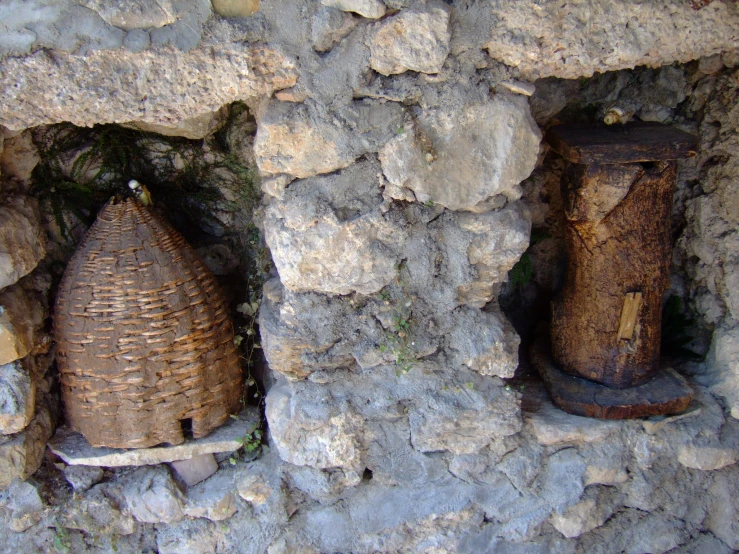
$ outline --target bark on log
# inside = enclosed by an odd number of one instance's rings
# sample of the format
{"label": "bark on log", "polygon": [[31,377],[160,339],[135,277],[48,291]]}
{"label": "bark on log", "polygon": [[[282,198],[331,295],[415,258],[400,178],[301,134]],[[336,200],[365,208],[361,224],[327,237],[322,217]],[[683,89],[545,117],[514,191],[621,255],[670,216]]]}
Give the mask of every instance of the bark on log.
{"label": "bark on log", "polygon": [[565,205],[568,266],[566,281],[560,296],[553,304],[552,351],[555,360],[567,372],[616,388],[636,386],[649,380],[658,370],[661,323],[662,298],[668,286],[671,251],[669,224],[677,164],[671,160],[652,163],[641,163],[592,165],[570,164],[562,177],[562,191]]}

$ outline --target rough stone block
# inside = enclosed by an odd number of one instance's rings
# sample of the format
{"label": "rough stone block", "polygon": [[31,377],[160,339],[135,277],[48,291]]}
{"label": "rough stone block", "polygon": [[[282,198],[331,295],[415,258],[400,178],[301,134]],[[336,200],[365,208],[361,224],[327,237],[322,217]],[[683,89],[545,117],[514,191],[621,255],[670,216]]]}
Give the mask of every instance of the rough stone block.
{"label": "rough stone block", "polygon": [[355,101],[338,113],[331,113],[313,103],[298,104],[289,102],[270,101],[258,113],[258,125],[254,148],[256,159],[260,172],[266,176],[286,173],[298,178],[305,178],[334,171],[349,166],[360,156],[377,149],[394,135],[395,131],[402,125],[403,109],[395,103],[382,103],[370,101]]}
{"label": "rough stone block", "polygon": [[65,466],[64,471],[65,477],[76,492],[82,492],[86,491],[102,480],[104,473],[103,468],[92,466]]}
{"label": "rough stone block", "polygon": [[136,524],[130,512],[127,508],[125,499],[120,495],[120,491],[116,488],[104,484],[95,486],[85,494],[76,502],[71,503],[63,512],[61,522],[64,527],[72,529],[78,529],[90,534],[107,536],[114,535],[129,535],[135,532]]}
{"label": "rough stone block", "polygon": [[6,364],[24,357],[37,347],[43,339],[41,330],[46,315],[41,304],[30,297],[21,286],[17,285],[6,288],[0,294],[0,364]]}
{"label": "rough stone block", "polygon": [[615,511],[619,497],[618,491],[608,487],[591,487],[586,490],[580,501],[566,509],[563,514],[553,513],[549,520],[555,528],[567,538],[574,538],[588,532],[597,527],[601,526]]}
{"label": "rough stone block", "polygon": [[266,413],[273,439],[282,459],[290,463],[318,468],[328,468],[337,467],[356,471],[361,469],[361,452],[358,439],[363,430],[363,419],[346,406],[333,405],[330,396],[319,387],[301,383],[290,383],[285,380],[281,380],[269,390],[266,401]]}
{"label": "rough stone block", "polygon": [[36,385],[34,379],[23,360],[19,360],[0,366],[0,435],[8,435],[21,432],[31,421],[34,416],[36,393]]}
{"label": "rough stone block", "polygon": [[5,198],[0,207],[0,221],[4,222],[0,228],[0,289],[10,285],[33,270],[46,253],[46,236],[40,225],[40,219],[37,202],[30,197],[20,196],[11,196]]}
{"label": "rough stone block", "polygon": [[532,430],[538,442],[543,445],[561,445],[565,444],[580,445],[587,443],[603,441],[611,434],[618,431],[620,427],[619,423],[578,416],[566,413],[553,406],[548,398],[543,399],[537,411],[527,414],[525,420]]}
{"label": "rough stone block", "polygon": [[195,456],[189,459],[173,461],[172,466],[188,486],[192,486],[206,479],[215,473],[218,469],[218,465],[212,453],[208,453]]}
{"label": "rough stone block", "polygon": [[448,98],[438,106],[424,111],[413,124],[406,127],[380,150],[379,154],[385,176],[391,184],[411,190],[418,201],[440,204],[452,210],[470,209],[496,195],[502,195],[515,199],[520,196],[519,183],[529,176],[536,164],[541,136],[537,126],[530,114],[526,100],[519,96],[497,95],[490,99],[458,93]]}
{"label": "rough stone block", "polygon": [[129,511],[137,521],[148,523],[170,523],[178,521],[183,518],[183,495],[172,478],[166,466],[159,466],[139,468],[127,476],[121,486],[121,494],[125,498]]}
{"label": "rough stone block", "polygon": [[225,470],[191,488],[187,491],[182,513],[188,516],[208,519],[212,521],[219,521],[228,519],[237,511],[234,478],[233,472]]}
{"label": "rough stone block", "polygon": [[260,0],[211,0],[215,12],[223,17],[247,17],[252,15],[259,10]]}
{"label": "rough stone block", "polygon": [[0,438],[0,489],[7,487],[16,478],[25,480],[39,468],[44,456],[47,442],[53,431],[53,424],[50,410],[45,402],[37,403],[35,416],[27,427],[20,433]]}
{"label": "rough stone block", "polygon": [[23,532],[40,521],[45,507],[36,487],[19,479],[15,479],[8,488],[5,505],[10,512],[9,527],[16,532]]}
{"label": "rough stone block", "polygon": [[[388,245],[396,242],[404,234],[398,227],[385,220],[378,208],[381,200],[377,178],[378,165],[375,161],[354,165],[336,175],[306,180],[291,184],[282,201],[273,201],[267,208],[265,218],[265,236],[283,284],[295,293],[312,291],[333,294],[347,294],[354,291],[366,294],[376,293],[396,277],[396,257]],[[360,193],[368,190],[366,198]]]}
{"label": "rough stone block", "polygon": [[378,19],[384,16],[386,11],[385,4],[379,0],[321,0],[321,3],[325,6],[344,11],[356,13],[366,18],[374,19]]}
{"label": "rough stone block", "polygon": [[448,450],[456,454],[467,454],[477,452],[497,438],[517,433],[521,428],[519,399],[516,394],[486,380],[476,379],[448,390],[430,391],[415,401],[416,407],[409,414],[410,421],[411,439],[413,447],[423,452]]}
{"label": "rough stone block", "polygon": [[408,9],[386,20],[379,26],[370,39],[371,58],[370,63],[372,69],[384,75],[398,74],[410,70],[425,73],[439,73],[449,52],[450,33],[449,24],[450,9],[444,2],[433,0],[421,0]]}

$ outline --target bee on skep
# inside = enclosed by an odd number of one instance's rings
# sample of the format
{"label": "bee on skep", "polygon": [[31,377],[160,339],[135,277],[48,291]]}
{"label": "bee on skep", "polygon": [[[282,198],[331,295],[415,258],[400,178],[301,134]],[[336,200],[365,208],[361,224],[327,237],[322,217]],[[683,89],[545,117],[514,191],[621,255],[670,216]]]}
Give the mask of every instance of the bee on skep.
{"label": "bee on skep", "polygon": [[147,187],[136,180],[134,179],[129,181],[128,186],[132,191],[141,204],[148,207],[152,205],[153,201],[150,193]]}
{"label": "bee on skep", "polygon": [[612,125],[618,123],[625,124],[632,119],[635,113],[635,110],[628,111],[618,106],[614,105],[607,110],[603,120],[606,125]]}

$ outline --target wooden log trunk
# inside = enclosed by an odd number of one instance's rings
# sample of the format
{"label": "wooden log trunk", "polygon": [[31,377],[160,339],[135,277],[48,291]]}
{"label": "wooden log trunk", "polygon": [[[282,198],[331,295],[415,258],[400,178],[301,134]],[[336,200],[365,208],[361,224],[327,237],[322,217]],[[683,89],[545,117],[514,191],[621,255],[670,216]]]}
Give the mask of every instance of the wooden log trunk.
{"label": "wooden log trunk", "polygon": [[633,387],[647,381],[657,372],[659,359],[662,300],[668,286],[671,250],[669,225],[676,168],[675,161],[661,161],[656,163],[570,164],[562,177],[562,190],[565,206],[568,267],[565,285],[559,298],[553,303],[552,352],[555,360],[567,372],[615,388]]}

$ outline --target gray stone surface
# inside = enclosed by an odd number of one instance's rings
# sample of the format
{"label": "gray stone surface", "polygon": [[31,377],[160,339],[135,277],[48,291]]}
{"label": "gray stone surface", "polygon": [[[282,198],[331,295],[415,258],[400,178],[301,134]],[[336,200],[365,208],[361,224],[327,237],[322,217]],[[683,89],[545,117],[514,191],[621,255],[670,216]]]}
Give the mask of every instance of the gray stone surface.
{"label": "gray stone surface", "polygon": [[88,465],[108,467],[149,465],[186,459],[202,454],[220,452],[232,452],[242,447],[241,439],[259,427],[259,416],[255,409],[248,408],[240,413],[238,419],[232,419],[205,437],[191,440],[177,446],[161,446],[145,449],[115,449],[90,446],[81,434],[72,431],[61,426],[49,444],[49,448],[69,465]]}
{"label": "gray stone surface", "polygon": [[376,150],[392,137],[402,124],[403,110],[398,104],[366,101],[357,101],[336,113],[329,112],[314,103],[297,104],[288,102],[270,101],[258,111],[258,126],[254,147],[256,159],[260,172],[264,175],[288,174],[298,178],[304,178],[331,172],[348,166],[362,155]]}
{"label": "gray stone surface", "polygon": [[46,444],[54,429],[52,414],[50,408],[44,400],[37,399],[35,416],[24,430],[14,435],[0,437],[0,489],[6,488],[15,478],[25,480],[38,469],[42,462],[46,451]]}
{"label": "gray stone surface", "polygon": [[[696,11],[687,3],[671,0],[660,0],[658,4],[636,5],[628,2],[608,3],[595,1],[563,7],[551,1],[536,7],[534,2],[518,2],[509,0],[491,5],[474,4],[459,11],[460,24],[475,30],[490,56],[518,69],[522,74],[533,78],[551,76],[570,79],[602,72],[644,65],[656,67],[668,60],[683,62],[717,53],[736,40],[737,13],[733,6],[719,2],[707,10]],[[583,26],[581,21],[598,21],[597,29]]]}
{"label": "gray stone surface", "polygon": [[6,196],[0,206],[0,219],[2,223],[0,230],[0,289],[4,288],[15,283],[19,279],[33,270],[46,253],[46,237],[40,225],[40,219],[37,202],[33,199],[22,196]]}
{"label": "gray stone surface", "polygon": [[214,525],[207,520],[199,519],[191,520],[187,519],[171,525],[163,526],[157,533],[156,544],[160,554],[181,554],[185,552],[192,554],[209,554],[217,551],[218,539],[218,534]]}
{"label": "gray stone surface", "polygon": [[574,538],[601,526],[613,513],[620,499],[618,491],[609,487],[588,487],[580,501],[566,509],[562,514],[554,513],[549,520],[555,528],[567,538]]}
{"label": "gray stone surface", "polygon": [[61,515],[60,522],[65,528],[78,529],[90,534],[107,536],[114,535],[130,535],[135,532],[136,524],[119,489],[102,483],[92,488],[77,502],[70,505]]}
{"label": "gray stone surface", "polygon": [[220,471],[206,480],[187,489],[183,509],[184,514],[190,517],[204,518],[213,521],[220,521],[228,519],[237,511],[236,499],[237,491],[234,481],[234,472],[227,468]]}
{"label": "gray stone surface", "polygon": [[313,18],[311,29],[311,41],[314,49],[319,52],[324,52],[332,49],[334,45],[350,33],[358,25],[359,21],[349,13],[344,12],[333,8],[326,7],[317,10]]}
{"label": "gray stone surface", "polygon": [[67,480],[74,490],[80,493],[86,491],[103,479],[104,472],[102,468],[93,466],[73,466],[71,465],[64,468],[64,475]]}
{"label": "gray stone surface", "polygon": [[449,28],[449,7],[441,1],[433,0],[420,0],[411,7],[384,21],[375,29],[370,38],[371,57],[370,62],[372,69],[384,75],[398,74],[410,70],[425,73],[439,73],[449,52],[450,33]]}
{"label": "gray stone surface", "polygon": [[37,489],[32,485],[19,479],[15,479],[8,488],[4,498],[0,499],[0,504],[4,505],[10,512],[9,525],[10,529],[16,532],[23,532],[37,523],[41,520],[45,505],[40,496]]}
{"label": "gray stone surface", "polygon": [[141,0],[125,1],[82,0],[78,3],[96,12],[109,25],[125,30],[157,28],[174,23],[177,19],[176,3],[171,0],[159,0],[155,3],[151,3]]}
{"label": "gray stone surface", "polygon": [[536,163],[541,135],[529,113],[526,101],[520,97],[508,96],[499,94],[490,99],[455,91],[437,107],[427,110],[379,151],[385,176],[392,185],[411,190],[418,201],[437,203],[453,210],[474,209],[478,204],[498,195],[514,200],[520,197],[519,183],[529,176]]}
{"label": "gray stone surface", "polygon": [[39,299],[29,294],[19,285],[14,285],[0,292],[0,364],[8,364],[24,357],[44,344],[44,338],[49,339],[43,332],[43,325],[47,316]]}
{"label": "gray stone surface", "polygon": [[0,366],[0,435],[8,435],[20,432],[27,426],[34,417],[36,394],[36,385],[34,376],[30,373],[28,365],[22,359]]}
{"label": "gray stone surface", "polygon": [[188,459],[175,461],[172,462],[172,467],[188,486],[192,486],[206,479],[215,473],[218,469],[218,465],[212,453],[198,455]]}
{"label": "gray stone surface", "polygon": [[[213,48],[193,49],[186,53],[165,47],[155,54],[149,50],[137,54],[123,50],[93,52],[84,57],[61,53],[52,58],[42,51],[25,58],[10,58],[4,61],[4,71],[0,76],[0,92],[5,100],[0,108],[0,124],[12,129],[22,129],[42,124],[68,121],[80,126],[90,126],[96,123],[123,123],[132,121],[174,127],[183,120],[214,112],[224,105],[240,98],[255,96],[294,85],[297,78],[294,62],[271,47],[232,44]],[[44,84],[47,80],[66,83],[64,89],[47,90]],[[164,98],[185,99],[163,106]]]}
{"label": "gray stone surface", "polygon": [[184,497],[172,478],[166,466],[160,465],[152,467],[139,468],[125,477],[121,485],[121,494],[125,500],[131,514],[137,521],[147,523],[170,523],[178,521],[184,517],[183,510]]}
{"label": "gray stone surface", "polygon": [[385,15],[386,9],[385,4],[380,0],[321,0],[321,3],[325,6],[338,9],[344,11],[353,12],[367,18],[376,19],[380,18]]}
{"label": "gray stone surface", "polygon": [[[386,244],[395,242],[399,239],[393,236],[393,226],[385,222],[377,207],[381,200],[378,179],[379,166],[376,162],[355,165],[334,176],[292,183],[282,201],[271,203],[266,212],[265,221],[265,237],[284,285],[291,290],[298,292],[312,291],[337,294],[345,294],[356,291],[367,295],[379,291],[395,277],[397,260]],[[355,197],[356,189],[365,190],[367,199]]]}

